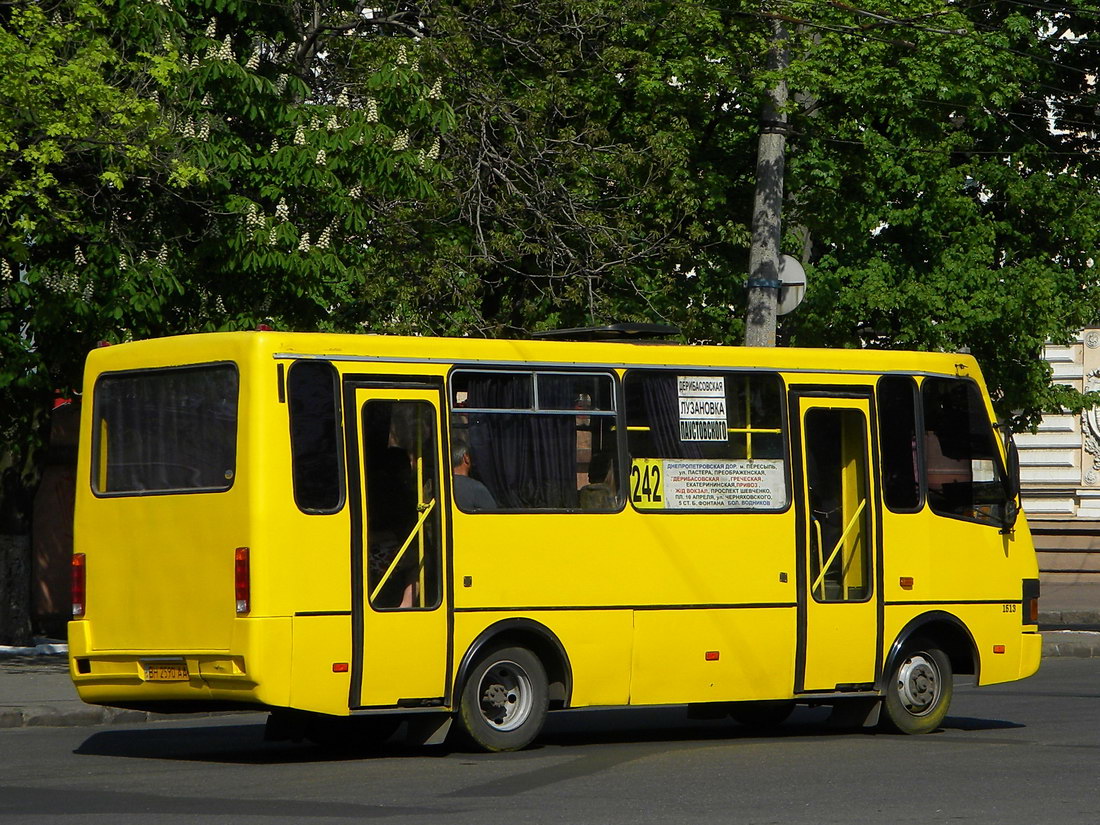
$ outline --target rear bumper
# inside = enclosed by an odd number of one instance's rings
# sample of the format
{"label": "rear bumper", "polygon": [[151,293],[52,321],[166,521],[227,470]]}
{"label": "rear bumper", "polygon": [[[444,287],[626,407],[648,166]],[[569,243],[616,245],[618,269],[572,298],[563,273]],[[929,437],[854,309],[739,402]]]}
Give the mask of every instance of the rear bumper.
{"label": "rear bumper", "polygon": [[1036,673],[1040,666],[1042,651],[1042,635],[1038,632],[1026,633],[1022,635],[1022,646],[1020,664],[1019,678],[1026,678]]}
{"label": "rear bumper", "polygon": [[88,621],[74,621],[69,624],[70,673],[79,696],[85,702],[109,706],[153,708],[171,710],[173,705],[201,710],[206,705],[229,705],[285,707],[289,705],[290,625],[286,619],[250,619],[235,621],[232,646],[226,650],[197,648],[182,650],[147,649],[123,650],[93,645],[94,625]]}

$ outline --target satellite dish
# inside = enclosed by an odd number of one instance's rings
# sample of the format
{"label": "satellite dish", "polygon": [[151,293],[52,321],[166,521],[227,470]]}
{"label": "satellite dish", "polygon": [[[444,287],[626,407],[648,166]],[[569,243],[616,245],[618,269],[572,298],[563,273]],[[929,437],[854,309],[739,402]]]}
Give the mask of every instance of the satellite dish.
{"label": "satellite dish", "polygon": [[785,254],[780,256],[779,267],[779,279],[782,284],[778,294],[776,311],[777,315],[785,315],[796,309],[803,299],[806,291],[807,280],[805,271],[799,261],[791,256]]}

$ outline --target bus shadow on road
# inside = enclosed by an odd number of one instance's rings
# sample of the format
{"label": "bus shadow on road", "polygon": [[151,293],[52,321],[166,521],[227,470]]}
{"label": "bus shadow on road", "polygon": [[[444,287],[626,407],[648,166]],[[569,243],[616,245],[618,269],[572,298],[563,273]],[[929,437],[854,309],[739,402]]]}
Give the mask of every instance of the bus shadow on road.
{"label": "bus shadow on road", "polygon": [[1024,724],[1011,721],[972,717],[948,716],[944,721],[941,729],[956,731],[983,731],[1017,729],[1028,727]]}
{"label": "bus shadow on road", "polygon": [[267,742],[264,738],[265,725],[261,723],[247,724],[179,727],[166,723],[122,730],[107,730],[92,734],[73,752],[78,755],[217,763],[266,765],[357,760],[381,757],[391,758],[410,755],[423,756],[433,755],[435,749],[425,748],[413,749],[398,742],[351,744],[347,747],[321,746],[306,742]]}
{"label": "bus shadow on road", "polygon": [[[241,724],[225,724],[176,726],[166,723],[94,732],[74,752],[78,755],[238,764],[283,764],[329,762],[386,758],[438,758],[466,752],[450,745],[430,747],[407,743],[400,728],[392,738],[381,742],[348,742],[346,746],[320,745],[309,742],[265,742],[263,722]],[[684,707],[585,709],[552,714],[532,749],[578,747],[605,744],[760,742],[794,738],[811,739],[878,734],[876,730],[830,725],[828,707],[798,708],[786,723],[765,729],[743,726],[730,719],[702,720],[690,719]],[[949,715],[942,726],[941,731],[976,732],[1022,728],[1026,725],[1005,720]]]}

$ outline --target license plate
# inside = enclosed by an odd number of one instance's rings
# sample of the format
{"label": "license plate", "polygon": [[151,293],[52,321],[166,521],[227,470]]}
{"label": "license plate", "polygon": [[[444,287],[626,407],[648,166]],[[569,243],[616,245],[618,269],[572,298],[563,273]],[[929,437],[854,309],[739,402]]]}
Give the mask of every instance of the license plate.
{"label": "license plate", "polygon": [[189,674],[185,661],[170,661],[166,662],[152,661],[146,661],[141,663],[144,670],[145,681],[189,681]]}

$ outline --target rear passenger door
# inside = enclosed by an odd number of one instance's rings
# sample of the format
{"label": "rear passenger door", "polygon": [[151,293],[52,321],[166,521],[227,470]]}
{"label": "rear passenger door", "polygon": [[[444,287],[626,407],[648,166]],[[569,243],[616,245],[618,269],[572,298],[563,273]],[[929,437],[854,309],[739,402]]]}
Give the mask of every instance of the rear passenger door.
{"label": "rear passenger door", "polygon": [[796,389],[791,396],[792,432],[795,436],[797,528],[799,601],[798,650],[796,693],[871,690],[879,669],[881,625],[880,588],[877,579],[880,563],[879,516],[871,390],[855,387]]}
{"label": "rear passenger door", "polygon": [[354,646],[352,706],[431,706],[445,704],[450,659],[448,594],[445,556],[447,521],[442,494],[441,387],[410,382],[364,382],[345,387],[346,408],[355,412],[354,426],[349,422],[353,527]]}

